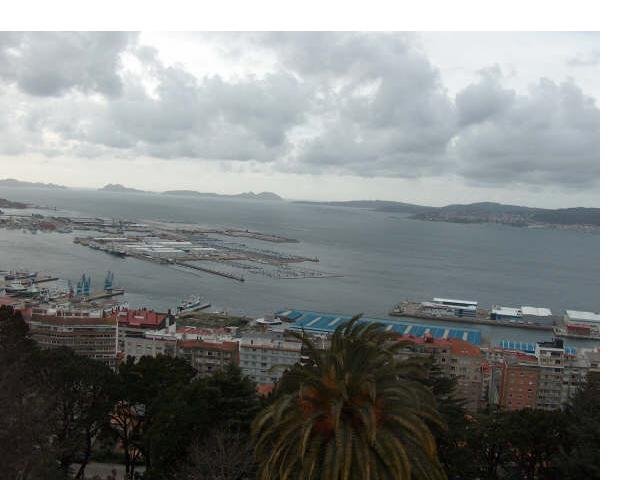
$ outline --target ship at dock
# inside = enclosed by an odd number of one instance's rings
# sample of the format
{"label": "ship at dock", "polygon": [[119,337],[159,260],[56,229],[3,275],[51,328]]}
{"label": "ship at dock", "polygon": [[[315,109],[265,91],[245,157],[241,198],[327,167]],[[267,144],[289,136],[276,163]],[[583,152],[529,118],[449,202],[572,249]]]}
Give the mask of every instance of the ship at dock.
{"label": "ship at dock", "polygon": [[13,296],[30,297],[37,296],[41,291],[32,283],[26,285],[20,282],[12,282],[4,286],[5,293]]}
{"label": "ship at dock", "polygon": [[599,315],[589,312],[579,312],[571,310],[567,310],[564,316],[554,315],[549,308],[528,306],[512,307],[494,305],[487,309],[479,307],[477,301],[451,299],[435,297],[432,301],[417,302],[413,301],[403,301],[396,305],[389,314],[393,316],[400,316],[421,319],[505,327],[551,331],[557,337],[579,338],[595,340],[599,340]]}
{"label": "ship at dock", "polygon": [[180,301],[176,309],[176,315],[178,316],[186,314],[192,312],[203,310],[210,307],[211,303],[204,300],[199,296],[194,295],[190,295],[190,296]]}

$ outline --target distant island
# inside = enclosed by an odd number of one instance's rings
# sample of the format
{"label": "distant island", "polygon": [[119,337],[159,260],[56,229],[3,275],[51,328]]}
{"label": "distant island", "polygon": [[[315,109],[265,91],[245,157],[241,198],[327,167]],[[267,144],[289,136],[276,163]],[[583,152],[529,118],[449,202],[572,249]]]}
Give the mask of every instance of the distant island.
{"label": "distant island", "polygon": [[137,193],[151,193],[146,191],[128,187],[126,187],[120,184],[108,184],[103,187],[97,190],[102,191],[116,192]]}
{"label": "distant island", "polygon": [[237,194],[221,194],[209,192],[202,192],[190,190],[172,190],[163,192],[164,195],[189,196],[219,197],[258,200],[284,200],[280,196],[272,192],[259,192],[261,193],[248,192]]}
{"label": "distant island", "polygon": [[383,212],[408,214],[411,219],[427,221],[440,221],[456,223],[493,223],[524,227],[552,227],[557,228],[570,227],[574,228],[579,227],[589,230],[594,230],[600,227],[600,208],[584,208],[582,207],[557,209],[547,209],[503,204],[492,202],[484,202],[468,204],[457,204],[440,207],[432,207],[399,202],[361,200],[363,201],[322,202],[299,201],[298,203],[343,207],[362,208]]}
{"label": "distant island", "polygon": [[[171,190],[169,191],[160,192],[160,194],[166,195],[183,196],[197,196],[204,197],[227,198],[232,198],[258,200],[283,200],[280,196],[271,192],[262,192],[260,193],[248,192],[237,194],[221,194],[210,192],[201,192],[193,190]],[[98,190],[103,191],[126,193],[143,193],[156,194],[159,192],[153,192],[127,187],[121,184],[108,184]]]}
{"label": "distant island", "polygon": [[36,188],[59,189],[65,189],[68,187],[51,183],[34,182],[22,181],[10,178],[5,179],[0,179],[0,187],[25,187]]}

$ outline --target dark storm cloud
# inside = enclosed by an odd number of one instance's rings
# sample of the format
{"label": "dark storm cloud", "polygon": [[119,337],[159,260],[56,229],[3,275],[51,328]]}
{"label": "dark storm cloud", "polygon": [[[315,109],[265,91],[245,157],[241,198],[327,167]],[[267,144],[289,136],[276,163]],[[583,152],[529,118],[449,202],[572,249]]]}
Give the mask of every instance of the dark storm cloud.
{"label": "dark storm cloud", "polygon": [[117,72],[119,67],[119,55],[137,35],[121,32],[39,32],[34,34],[26,33],[9,33],[0,35],[0,74],[5,80],[16,83],[23,91],[36,96],[52,96],[59,95],[73,88],[89,93],[96,92],[111,96],[119,94],[121,90],[121,83]]}
{"label": "dark storm cloud", "polygon": [[[513,99],[503,108],[469,125],[460,131],[453,142],[451,150],[459,174],[478,183],[505,184],[516,182],[528,184],[559,184],[569,186],[583,186],[597,183],[599,176],[599,110],[592,99],[584,95],[575,84],[568,82],[559,85],[549,80],[541,79],[539,83],[531,87],[528,95],[513,95],[511,91],[503,93]],[[468,86],[457,98],[481,94],[480,84]],[[482,87],[490,91],[499,92],[498,80],[487,80],[494,84]]]}
{"label": "dark storm cloud", "polygon": [[[541,80],[524,94],[503,87],[498,66],[481,71],[477,81],[456,92],[448,92],[437,67],[431,64],[413,34],[312,33],[238,34],[226,38],[242,40],[230,50],[240,57],[243,49],[273,54],[277,64],[271,73],[230,80],[214,74],[198,78],[181,66],[164,66],[153,48],[139,45],[136,37],[128,34],[0,34],[0,104],[13,112],[0,117],[0,140],[5,151],[33,151],[89,157],[106,155],[205,159],[215,161],[260,161],[279,171],[305,173],[340,173],[371,177],[418,177],[453,173],[478,184],[524,184],[595,185],[599,176],[599,108],[574,84]],[[139,71],[126,71],[121,63],[123,51],[139,63]]]}

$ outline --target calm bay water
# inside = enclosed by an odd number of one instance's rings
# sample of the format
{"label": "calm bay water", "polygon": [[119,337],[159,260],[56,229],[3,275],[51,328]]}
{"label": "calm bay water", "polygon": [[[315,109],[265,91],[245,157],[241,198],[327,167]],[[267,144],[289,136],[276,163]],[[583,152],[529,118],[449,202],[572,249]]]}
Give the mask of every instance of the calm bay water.
{"label": "calm bay water", "polygon": [[[528,229],[491,225],[469,225],[415,221],[397,215],[363,210],[290,203],[101,192],[92,191],[0,188],[0,198],[51,205],[78,215],[125,218],[136,220],[168,220],[220,227],[235,227],[282,235],[298,239],[298,244],[253,243],[264,248],[319,257],[318,269],[345,276],[338,278],[286,280],[247,274],[245,283],[130,259],[121,259],[73,244],[74,234],[35,234],[0,230],[0,268],[21,268],[44,271],[76,281],[82,273],[89,273],[95,282],[102,282],[107,269],[114,272],[117,285],[127,289],[129,303],[163,309],[175,306],[177,299],[193,293],[209,299],[215,306],[228,308],[235,312],[258,315],[289,307],[347,314],[363,313],[384,318],[394,304],[403,299],[424,300],[437,296],[478,300],[484,307],[493,304],[546,306],[559,314],[564,308],[599,311],[599,236],[571,231]],[[534,341],[549,338],[549,333],[482,326],[483,337],[495,341],[505,338]]]}

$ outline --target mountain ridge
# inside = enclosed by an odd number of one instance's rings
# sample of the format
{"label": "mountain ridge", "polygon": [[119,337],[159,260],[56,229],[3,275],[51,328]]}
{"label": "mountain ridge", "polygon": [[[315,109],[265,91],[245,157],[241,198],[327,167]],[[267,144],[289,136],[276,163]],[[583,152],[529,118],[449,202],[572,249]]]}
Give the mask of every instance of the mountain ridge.
{"label": "mountain ridge", "polygon": [[360,200],[362,201],[324,202],[299,201],[295,203],[341,207],[360,208],[389,213],[407,213],[410,219],[430,221],[443,221],[455,223],[497,223],[516,226],[576,226],[599,227],[600,223],[600,208],[576,207],[552,209],[505,204],[494,202],[479,202],[468,204],[453,204],[440,207],[433,207],[400,202],[372,200]]}

